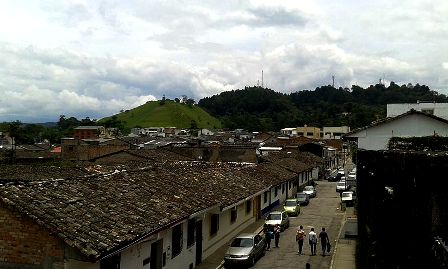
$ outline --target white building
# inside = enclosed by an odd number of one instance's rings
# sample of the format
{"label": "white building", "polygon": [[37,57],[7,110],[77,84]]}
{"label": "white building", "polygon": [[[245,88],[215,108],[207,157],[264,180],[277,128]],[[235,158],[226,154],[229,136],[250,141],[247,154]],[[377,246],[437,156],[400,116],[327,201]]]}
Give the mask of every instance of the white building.
{"label": "white building", "polygon": [[387,104],[387,117],[395,117],[402,114],[407,112],[413,109],[417,111],[427,113],[448,120],[448,103],[423,102],[412,103],[396,104]]}
{"label": "white building", "polygon": [[339,126],[337,127],[323,127],[321,133],[321,138],[326,139],[341,139],[343,135],[344,135],[350,132],[350,127],[348,126]]}
{"label": "white building", "polygon": [[387,150],[390,138],[395,137],[410,137],[439,136],[448,137],[448,120],[414,110],[412,110],[392,118],[386,118],[370,125],[353,131],[344,137],[356,139],[359,149],[374,150]]}
{"label": "white building", "polygon": [[280,130],[282,135],[291,136],[289,137],[293,136],[297,136],[297,128],[284,128]]}

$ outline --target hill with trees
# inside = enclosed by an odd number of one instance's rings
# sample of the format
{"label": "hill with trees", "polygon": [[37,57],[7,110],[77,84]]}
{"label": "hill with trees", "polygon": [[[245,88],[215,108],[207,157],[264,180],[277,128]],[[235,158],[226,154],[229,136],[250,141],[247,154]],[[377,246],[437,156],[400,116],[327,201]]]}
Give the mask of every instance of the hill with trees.
{"label": "hill with trees", "polygon": [[240,90],[230,91],[202,99],[198,102],[199,106],[223,121],[223,127],[228,129],[243,128],[253,131],[276,131],[286,127],[294,127],[306,125],[319,127],[328,126],[340,126],[345,125],[354,128],[365,126],[376,120],[386,116],[386,104],[391,103],[414,103],[421,101],[448,102],[448,97],[435,91],[430,90],[428,86],[418,84],[414,85],[409,84],[399,86],[392,81],[388,87],[382,84],[373,85],[363,88],[355,85],[350,88],[335,88],[331,86],[321,86],[312,91],[308,90],[300,91],[289,94],[285,94],[259,87],[246,87]]}

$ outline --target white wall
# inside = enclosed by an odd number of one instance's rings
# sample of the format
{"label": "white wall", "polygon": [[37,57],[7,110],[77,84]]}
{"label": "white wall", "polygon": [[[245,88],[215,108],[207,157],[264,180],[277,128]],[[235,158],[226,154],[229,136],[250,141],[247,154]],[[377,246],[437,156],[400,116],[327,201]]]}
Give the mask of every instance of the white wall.
{"label": "white wall", "polygon": [[144,266],[143,265],[143,260],[149,258],[151,255],[151,244],[148,242],[144,242],[125,250],[121,253],[120,264],[120,268],[126,269],[128,268],[143,269],[147,269],[151,268],[149,263]]}
{"label": "white wall", "polygon": [[130,247],[121,252],[120,268],[125,269],[149,269],[150,265],[149,263],[143,266],[143,261],[151,256],[151,244],[159,240],[163,241],[162,253],[166,251],[166,265],[162,268],[166,269],[187,268],[190,263],[195,264],[196,242],[190,247],[187,246],[188,229],[188,222],[184,221],[182,224],[183,240],[181,253],[172,258],[172,228],[162,231],[152,240],[140,243]]}
{"label": "white wall", "polygon": [[358,148],[370,150],[386,150],[388,142],[391,137],[414,137],[431,136],[435,134],[446,137],[448,136],[448,124],[442,122],[426,116],[417,114],[412,114],[405,117],[399,118],[393,121],[376,126],[362,131],[354,135],[354,137],[358,137]]}
{"label": "white wall", "polygon": [[318,167],[314,167],[312,170],[311,174],[311,178],[314,180],[317,180],[319,176],[319,169]]}
{"label": "white wall", "polygon": [[350,127],[346,126],[341,126],[337,127],[323,127],[321,133],[322,133],[321,137],[325,139],[339,139],[341,138],[341,134],[346,134],[346,133],[350,132]]}
{"label": "white wall", "polygon": [[[240,233],[244,229],[255,221],[254,212],[253,213],[254,207],[253,199],[251,199],[252,203],[251,208],[251,212],[246,214],[246,203],[244,202],[237,206],[237,218],[235,222],[231,224],[231,218],[230,209],[224,211],[220,213],[219,220],[219,230],[215,235],[211,236],[210,233],[210,226],[211,214],[207,213],[204,219],[203,224],[203,253],[202,258],[205,259],[223,245],[227,244],[231,239]],[[177,267],[180,268],[186,268],[185,267]],[[263,196],[261,201],[263,202]]]}

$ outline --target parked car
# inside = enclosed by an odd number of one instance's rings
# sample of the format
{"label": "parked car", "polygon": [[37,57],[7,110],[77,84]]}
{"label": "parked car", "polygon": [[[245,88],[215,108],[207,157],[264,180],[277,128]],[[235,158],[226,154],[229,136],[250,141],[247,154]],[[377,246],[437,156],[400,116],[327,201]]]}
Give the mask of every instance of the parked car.
{"label": "parked car", "polygon": [[342,181],[337,182],[336,188],[336,192],[342,192],[346,191],[350,189],[350,185],[344,180],[340,180]]}
{"label": "parked car", "polygon": [[297,216],[300,214],[300,204],[297,198],[292,198],[294,199],[288,199],[285,201],[283,209],[288,215],[292,215]]}
{"label": "parked car", "polygon": [[354,193],[355,192],[349,191],[343,191],[341,195],[341,202],[345,203],[347,207],[348,206],[353,206],[355,198]]}
{"label": "parked car", "polygon": [[349,174],[346,180],[346,181],[350,187],[355,187],[357,186],[357,182],[356,175],[351,175]]}
{"label": "parked car", "polygon": [[339,180],[340,178],[339,174],[335,174],[337,173],[331,175],[326,179],[330,182],[335,182]]}
{"label": "parked car", "polygon": [[290,221],[288,215],[285,211],[273,211],[269,213],[265,220],[265,225],[269,225],[274,226],[278,224],[280,227],[282,231],[289,227],[290,223]]}
{"label": "parked car", "polygon": [[305,186],[304,190],[302,191],[305,193],[309,195],[311,199],[312,198],[313,198],[317,196],[315,188],[312,186]]}
{"label": "parked car", "polygon": [[303,192],[301,192],[296,194],[296,197],[298,201],[301,206],[304,205],[308,205],[310,200],[309,195]]}
{"label": "parked car", "polygon": [[253,266],[257,260],[260,256],[264,255],[266,243],[264,238],[260,235],[255,233],[245,233],[239,235],[233,239],[227,251],[224,256],[224,267],[230,267],[233,265],[248,265]]}

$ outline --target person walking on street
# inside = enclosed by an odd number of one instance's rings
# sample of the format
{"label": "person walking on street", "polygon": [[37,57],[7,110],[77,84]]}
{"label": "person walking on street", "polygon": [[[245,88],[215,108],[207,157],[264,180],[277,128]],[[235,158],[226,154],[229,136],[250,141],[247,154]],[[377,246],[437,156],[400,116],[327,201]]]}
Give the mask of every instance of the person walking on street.
{"label": "person walking on street", "polygon": [[273,237],[273,233],[269,225],[265,225],[264,230],[266,245],[266,250],[270,250],[270,246],[271,240]]}
{"label": "person walking on street", "polygon": [[312,256],[316,255],[317,236],[318,235],[314,232],[314,228],[311,228],[311,231],[309,233],[309,242],[311,249],[311,254]]}
{"label": "person walking on street", "polygon": [[298,230],[297,229],[296,236],[296,240],[298,244],[298,253],[302,255],[303,243],[306,236],[306,234],[304,230],[302,224]]}
{"label": "person walking on street", "polygon": [[327,251],[327,246],[329,243],[329,239],[328,235],[325,230],[323,227],[319,235],[320,241],[321,241],[322,255],[325,256],[325,252]]}
{"label": "person walking on street", "polygon": [[277,224],[274,228],[274,233],[275,243],[275,247],[277,248],[279,247],[279,243],[281,228],[279,224]]}

